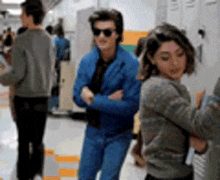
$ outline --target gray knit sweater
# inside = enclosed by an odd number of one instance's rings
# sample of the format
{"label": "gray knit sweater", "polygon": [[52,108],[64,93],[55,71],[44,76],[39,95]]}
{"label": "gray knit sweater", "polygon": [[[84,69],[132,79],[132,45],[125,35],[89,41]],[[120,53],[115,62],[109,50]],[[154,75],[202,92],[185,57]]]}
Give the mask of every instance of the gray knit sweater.
{"label": "gray knit sweater", "polygon": [[[220,109],[216,108],[215,104],[219,102],[219,96],[213,96],[212,102],[210,102],[205,110],[197,110],[196,107],[192,107],[190,101],[190,96],[185,86],[176,80],[168,80],[158,76],[154,76],[143,83],[141,91],[140,110],[140,116],[142,133],[147,161],[147,172],[157,178],[180,178],[188,175],[193,171],[193,167],[185,165],[185,160],[188,149],[188,138],[190,133],[194,132],[198,132],[200,136],[206,139],[214,139],[216,133],[219,133],[220,121]],[[215,92],[220,92],[220,85],[215,88]],[[220,84],[220,80],[216,83]]]}
{"label": "gray knit sweater", "polygon": [[48,33],[43,30],[35,29],[37,30],[28,30],[16,38],[12,50],[12,70],[0,77],[0,82],[4,85],[14,85],[15,89],[15,95],[23,97],[46,97],[50,96],[53,81],[53,77],[55,74],[55,52],[54,48],[52,44],[52,40]]}

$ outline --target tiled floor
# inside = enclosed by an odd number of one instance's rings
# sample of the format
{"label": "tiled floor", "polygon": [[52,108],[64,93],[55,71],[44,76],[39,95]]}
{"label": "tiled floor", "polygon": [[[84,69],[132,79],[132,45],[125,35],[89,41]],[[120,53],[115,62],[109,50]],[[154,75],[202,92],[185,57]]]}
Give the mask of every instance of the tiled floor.
{"label": "tiled floor", "polygon": [[[45,160],[45,166],[44,170],[45,180],[77,180],[77,175],[78,163],[83,141],[84,135],[84,131],[86,126],[85,122],[78,120],[74,120],[68,117],[62,116],[49,116],[47,123],[45,136],[44,139],[46,151],[45,152],[46,157]],[[13,180],[15,172],[15,165],[17,157],[17,135],[15,125],[11,118],[9,109],[0,109],[0,179],[7,180]],[[120,180],[143,180],[146,173],[146,170],[134,166],[132,157],[129,152],[124,163],[121,173]],[[135,143],[132,141],[131,146]]]}

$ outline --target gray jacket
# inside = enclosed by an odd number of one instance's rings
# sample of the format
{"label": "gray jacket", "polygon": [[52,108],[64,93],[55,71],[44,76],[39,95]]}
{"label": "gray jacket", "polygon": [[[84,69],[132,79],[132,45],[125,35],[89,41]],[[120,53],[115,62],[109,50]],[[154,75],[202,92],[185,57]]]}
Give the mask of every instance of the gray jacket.
{"label": "gray jacket", "polygon": [[[220,117],[219,108],[216,109],[215,102],[220,103],[218,96],[213,96],[213,101],[209,103],[205,110],[197,110],[196,107],[192,107],[190,101],[190,96],[185,86],[176,80],[168,80],[158,76],[153,76],[143,83],[141,91],[140,110],[140,116],[142,133],[145,149],[145,153],[147,160],[147,169],[148,173],[157,178],[180,178],[188,175],[193,171],[193,167],[185,165],[185,160],[188,149],[188,138],[191,132],[198,132],[200,136],[206,139],[213,139],[219,131],[220,121]],[[220,92],[220,86],[215,86],[215,92]],[[220,80],[216,83],[220,85]]]}
{"label": "gray jacket", "polygon": [[0,77],[0,82],[4,85],[15,85],[15,95],[23,97],[45,97],[50,96],[53,81],[53,77],[55,72],[55,53],[51,38],[48,33],[47,34],[44,30],[35,30],[28,30],[16,38],[12,51],[12,70],[5,74]]}

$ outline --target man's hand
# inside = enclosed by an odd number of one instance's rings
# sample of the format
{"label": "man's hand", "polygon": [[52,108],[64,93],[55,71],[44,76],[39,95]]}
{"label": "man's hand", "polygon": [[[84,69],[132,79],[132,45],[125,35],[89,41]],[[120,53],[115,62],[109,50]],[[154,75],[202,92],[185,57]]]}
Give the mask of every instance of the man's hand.
{"label": "man's hand", "polygon": [[81,97],[85,103],[89,105],[92,104],[92,100],[94,99],[94,95],[92,91],[86,86],[82,88]]}
{"label": "man's hand", "polygon": [[114,100],[121,101],[123,96],[123,90],[118,90],[116,91],[107,97],[110,97],[108,98]]}

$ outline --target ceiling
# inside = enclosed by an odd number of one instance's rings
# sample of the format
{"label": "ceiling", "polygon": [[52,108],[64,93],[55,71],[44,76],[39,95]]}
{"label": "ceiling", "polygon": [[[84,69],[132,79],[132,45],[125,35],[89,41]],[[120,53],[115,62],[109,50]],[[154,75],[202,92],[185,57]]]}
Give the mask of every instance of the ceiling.
{"label": "ceiling", "polygon": [[[14,18],[18,18],[19,14],[12,14],[12,12],[7,11],[11,9],[14,10],[20,10],[20,2],[19,4],[11,3],[7,3],[7,4],[2,2],[2,0],[0,0],[0,19],[11,18],[9,19]],[[44,4],[44,6],[46,10],[47,11],[48,11],[53,8],[63,0],[42,0]],[[21,1],[23,2],[26,0]]]}

